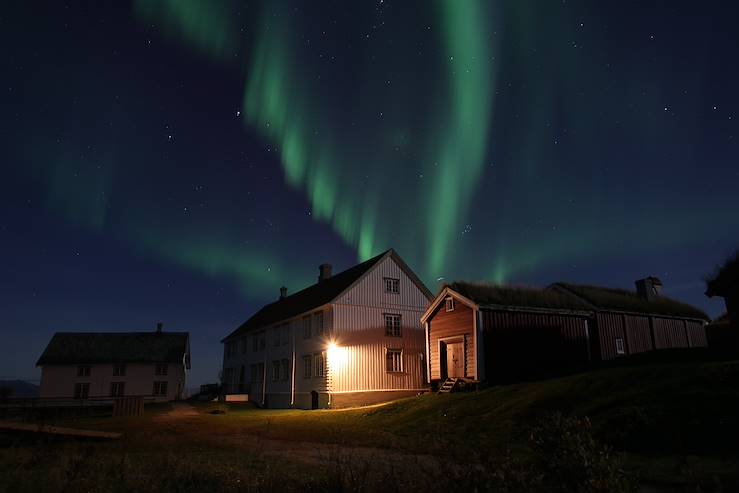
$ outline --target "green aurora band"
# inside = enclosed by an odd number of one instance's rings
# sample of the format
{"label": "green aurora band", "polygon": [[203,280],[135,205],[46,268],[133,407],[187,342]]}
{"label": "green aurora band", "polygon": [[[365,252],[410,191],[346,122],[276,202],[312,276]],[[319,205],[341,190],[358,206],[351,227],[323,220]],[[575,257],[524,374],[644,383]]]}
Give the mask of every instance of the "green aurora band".
{"label": "green aurora band", "polygon": [[[577,72],[591,63],[578,51],[542,46],[542,39],[566,39],[565,27],[577,24],[553,7],[534,12],[533,2],[491,2],[484,0],[435,0],[427,10],[393,3],[393,8],[410,10],[380,22],[374,7],[356,5],[350,24],[337,38],[320,41],[325,26],[303,11],[298,16],[285,1],[272,0],[246,11],[248,40],[233,21],[233,3],[190,0],[138,1],[134,10],[140,21],[165,27],[163,32],[175,42],[184,41],[209,59],[244,73],[243,112],[245,124],[278,152],[286,183],[309,199],[313,219],[328,224],[363,260],[389,247],[396,248],[431,287],[438,277],[463,277],[503,283],[558,263],[582,263],[650,249],[668,248],[679,240],[683,246],[713,233],[713,224],[739,225],[739,220],[721,196],[706,197],[663,186],[664,176],[635,169],[641,179],[612,183],[601,168],[629,166],[628,157],[604,156],[598,146],[574,145],[564,152],[552,142],[553,127],[559,128],[560,139],[577,138],[586,143],[605,140],[596,114],[580,89],[618,85],[633,99],[643,98],[644,86],[626,77],[615,81],[607,69]],[[224,204],[215,216],[186,225],[149,213],[162,208],[154,188],[149,199],[116,206],[114,180],[125,180],[123,167],[114,154],[95,156],[96,168],[83,169],[73,180],[69,173],[72,161],[79,170],[78,150],[48,151],[41,144],[29,151],[30,171],[46,186],[48,207],[95,231],[110,231],[142,251],[212,277],[233,279],[250,298],[261,299],[285,282],[294,290],[310,282],[303,266],[275,253],[269,244],[235,242],[228,232],[238,228],[236,215]],[[644,149],[662,134],[660,115],[637,121],[624,114],[633,134],[643,138]],[[510,91],[517,85],[524,88],[527,105],[513,108],[517,98]],[[352,48],[334,54],[341,65],[331,65],[330,48],[352,44]],[[608,200],[602,191],[619,189],[628,200]],[[650,104],[659,106],[660,86],[649,87]],[[543,51],[540,65],[526,62],[530,52]],[[676,143],[676,152],[691,153],[688,143]],[[645,151],[643,162],[664,159]],[[110,147],[123,146],[111,130]],[[664,216],[664,203],[671,204],[669,221]],[[383,35],[376,34],[371,25],[382,25]],[[585,160],[594,163],[590,168],[576,165]],[[314,52],[323,50],[327,55],[317,60]],[[369,35],[356,39],[362,27]],[[709,209],[714,220],[704,220]]]}

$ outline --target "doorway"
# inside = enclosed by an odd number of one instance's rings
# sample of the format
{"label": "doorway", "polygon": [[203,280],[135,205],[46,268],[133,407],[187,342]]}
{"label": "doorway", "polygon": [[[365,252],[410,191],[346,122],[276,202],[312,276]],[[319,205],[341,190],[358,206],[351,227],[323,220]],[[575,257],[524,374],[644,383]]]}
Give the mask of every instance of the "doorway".
{"label": "doorway", "polygon": [[318,409],[319,407],[319,395],[317,391],[313,390],[311,393],[311,409]]}
{"label": "doorway", "polygon": [[451,378],[460,378],[465,377],[465,361],[464,340],[455,340],[441,343],[440,361],[442,369],[442,379]]}

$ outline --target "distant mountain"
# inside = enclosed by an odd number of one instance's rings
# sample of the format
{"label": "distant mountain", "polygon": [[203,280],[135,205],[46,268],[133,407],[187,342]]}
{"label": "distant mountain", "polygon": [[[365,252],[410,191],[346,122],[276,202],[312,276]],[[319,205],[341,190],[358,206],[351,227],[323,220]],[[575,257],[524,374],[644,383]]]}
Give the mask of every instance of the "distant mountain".
{"label": "distant mountain", "polygon": [[13,391],[10,397],[38,397],[39,386],[22,380],[0,380],[0,388],[9,388]]}

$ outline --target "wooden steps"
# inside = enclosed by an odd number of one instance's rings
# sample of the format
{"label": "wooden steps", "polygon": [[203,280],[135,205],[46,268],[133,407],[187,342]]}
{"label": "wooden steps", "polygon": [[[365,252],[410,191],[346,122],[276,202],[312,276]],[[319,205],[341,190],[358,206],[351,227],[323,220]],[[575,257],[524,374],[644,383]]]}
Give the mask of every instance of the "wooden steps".
{"label": "wooden steps", "polygon": [[454,392],[459,382],[460,378],[447,378],[439,388],[438,394]]}

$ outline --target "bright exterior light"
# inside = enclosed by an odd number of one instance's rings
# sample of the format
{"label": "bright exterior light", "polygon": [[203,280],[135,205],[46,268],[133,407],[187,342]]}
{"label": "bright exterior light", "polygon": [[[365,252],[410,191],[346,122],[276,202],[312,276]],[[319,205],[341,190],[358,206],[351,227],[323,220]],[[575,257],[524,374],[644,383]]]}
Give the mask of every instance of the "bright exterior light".
{"label": "bright exterior light", "polygon": [[347,348],[342,347],[338,346],[335,342],[330,342],[327,348],[327,357],[329,368],[333,371],[337,370],[341,368],[346,364],[348,357],[348,352]]}

